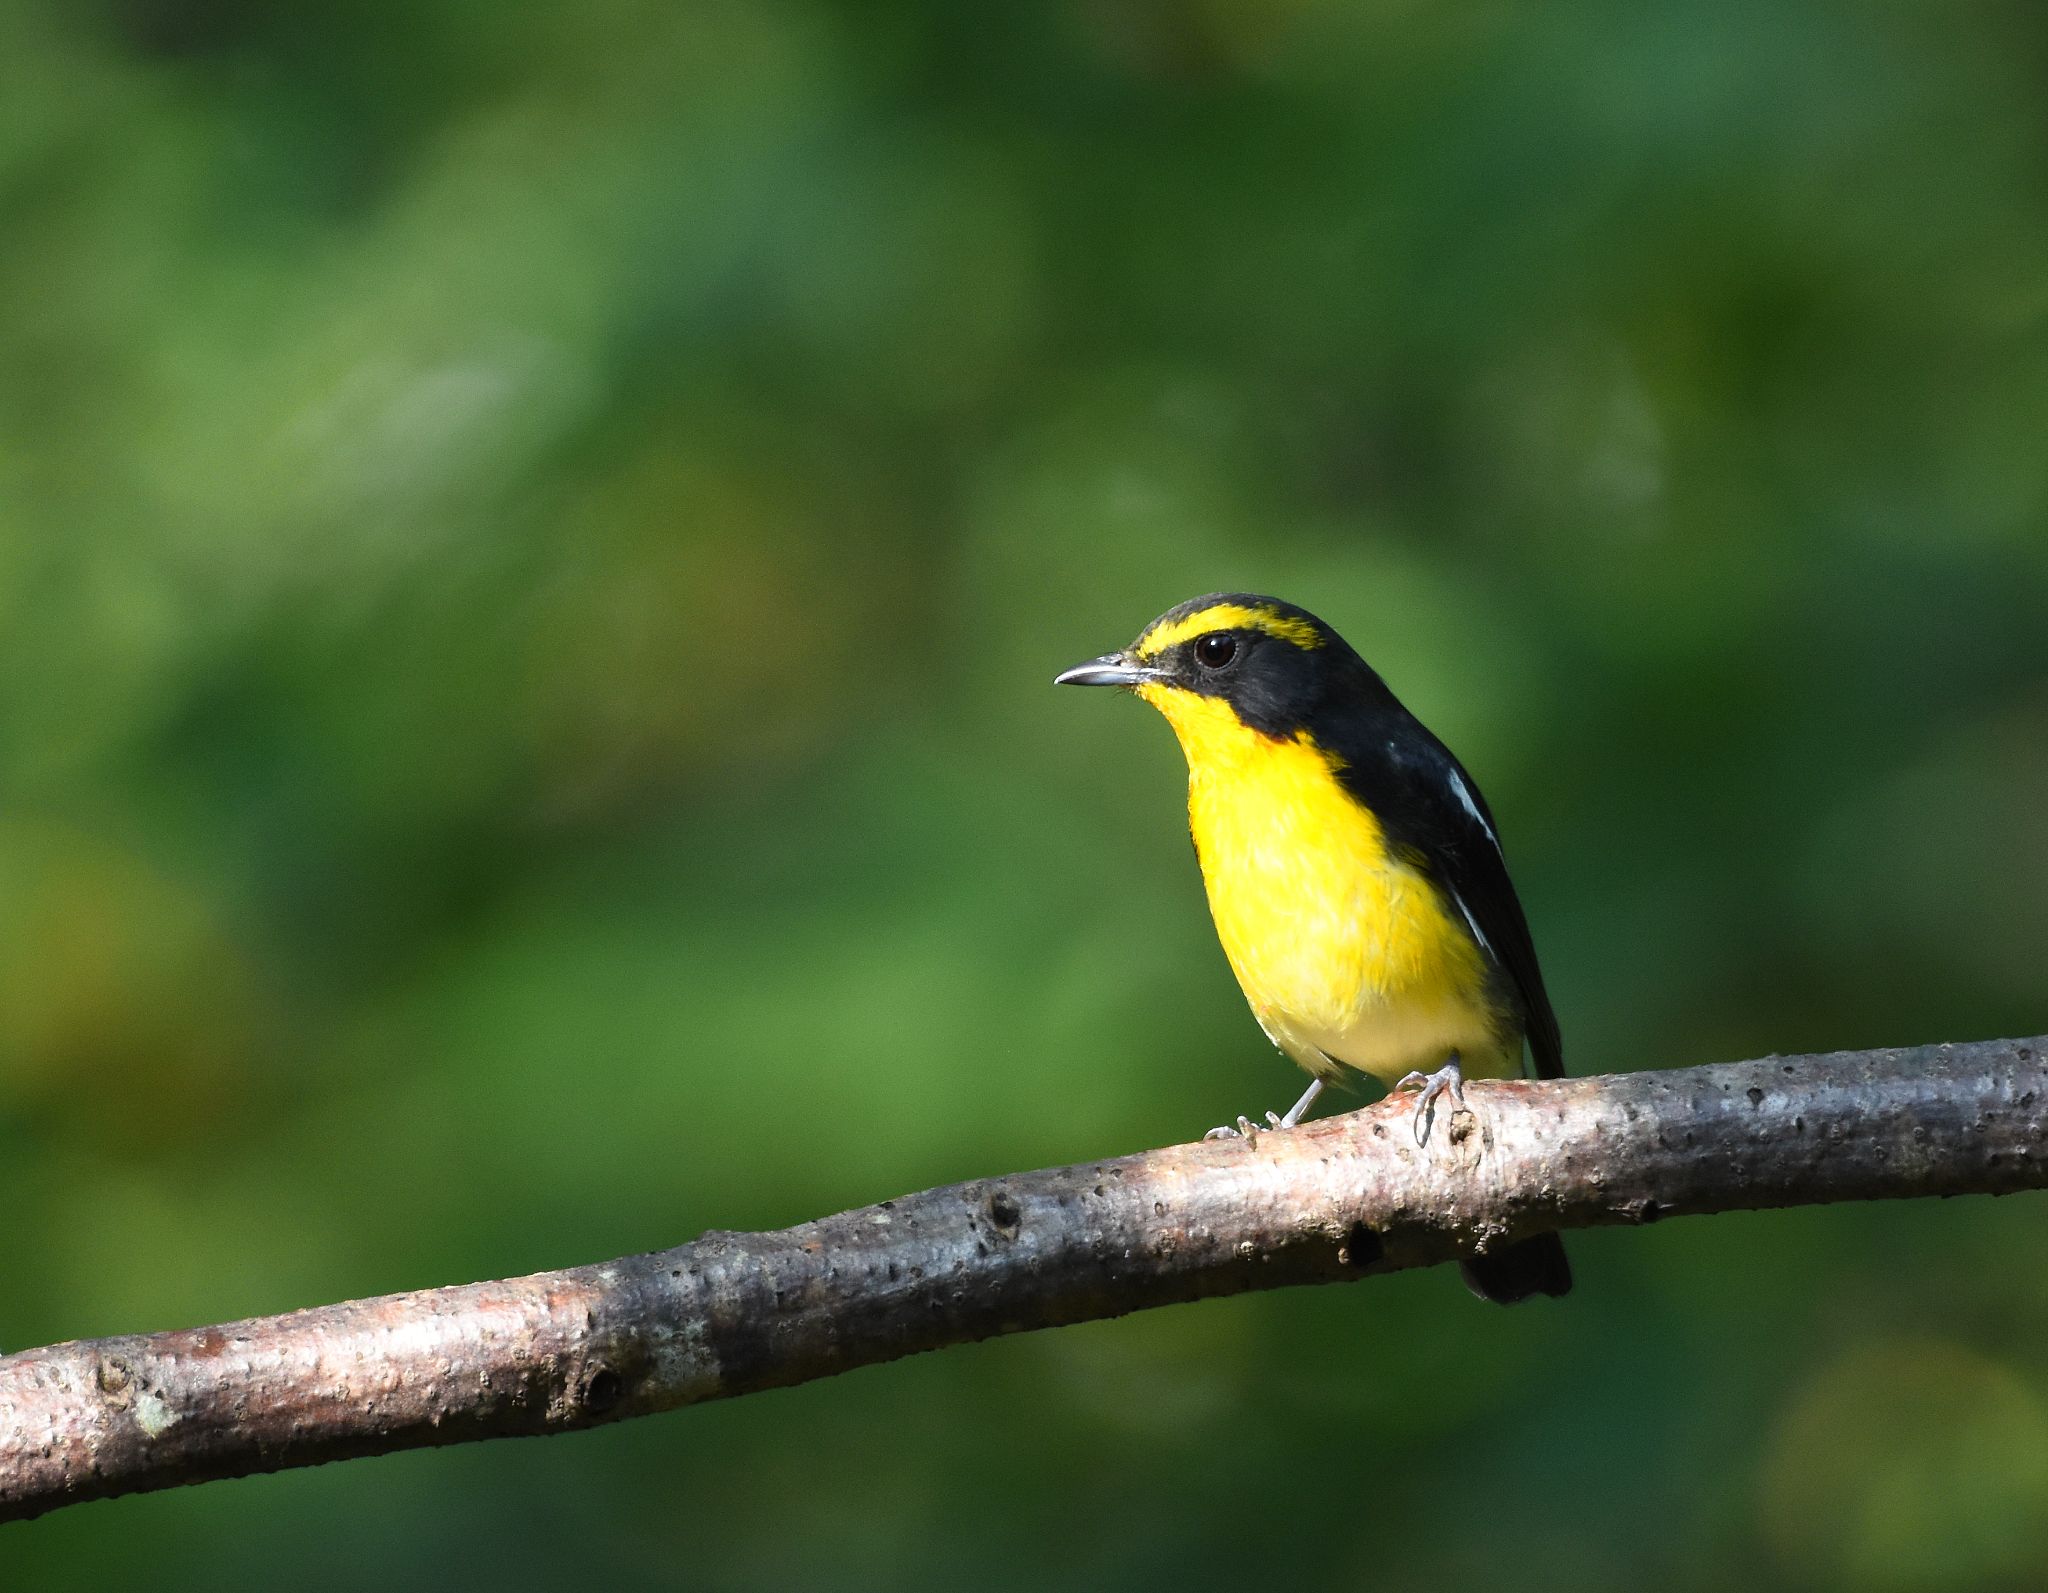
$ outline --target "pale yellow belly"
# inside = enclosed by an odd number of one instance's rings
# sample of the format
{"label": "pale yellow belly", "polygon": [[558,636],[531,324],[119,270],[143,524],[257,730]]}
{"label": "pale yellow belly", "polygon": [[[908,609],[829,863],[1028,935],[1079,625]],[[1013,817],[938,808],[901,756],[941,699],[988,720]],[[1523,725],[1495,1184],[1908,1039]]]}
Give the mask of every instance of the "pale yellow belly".
{"label": "pale yellow belly", "polygon": [[1468,944],[1440,932],[1444,914],[1416,898],[1430,892],[1427,883],[1396,869],[1374,880],[1349,882],[1361,889],[1330,891],[1271,870],[1210,875],[1210,901],[1224,949],[1256,1019],[1275,1044],[1313,1073],[1328,1074],[1334,1061],[1390,1083],[1412,1070],[1433,1071],[1456,1052],[1468,1077],[1507,1076],[1519,1071],[1519,1050],[1487,997],[1483,970]]}
{"label": "pale yellow belly", "polygon": [[1248,764],[1191,769],[1190,818],[1219,938],[1257,1020],[1276,1045],[1312,1072],[1328,1076],[1339,1063],[1390,1083],[1412,1070],[1433,1071],[1456,1052],[1468,1077],[1507,1076],[1520,1071],[1520,1037],[1489,983],[1487,966],[1457,910],[1421,875],[1387,851],[1378,824],[1335,784],[1321,753],[1306,743],[1266,744]]}

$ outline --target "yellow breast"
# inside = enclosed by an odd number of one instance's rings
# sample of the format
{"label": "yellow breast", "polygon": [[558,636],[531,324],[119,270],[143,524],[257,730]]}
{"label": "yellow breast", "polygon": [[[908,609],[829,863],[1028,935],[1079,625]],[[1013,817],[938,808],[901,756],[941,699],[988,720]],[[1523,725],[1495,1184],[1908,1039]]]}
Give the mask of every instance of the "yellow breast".
{"label": "yellow breast", "polygon": [[1457,911],[1427,879],[1388,850],[1380,824],[1335,779],[1333,760],[1305,736],[1280,741],[1246,728],[1222,700],[1155,684],[1139,690],[1172,724],[1188,760],[1190,822],[1219,938],[1256,1017],[1276,1045],[1310,1070],[1326,1075],[1337,1062],[1391,1081],[1412,1069],[1433,1070],[1456,1050],[1469,1077],[1518,1072],[1520,1039],[1489,990],[1484,959]]}

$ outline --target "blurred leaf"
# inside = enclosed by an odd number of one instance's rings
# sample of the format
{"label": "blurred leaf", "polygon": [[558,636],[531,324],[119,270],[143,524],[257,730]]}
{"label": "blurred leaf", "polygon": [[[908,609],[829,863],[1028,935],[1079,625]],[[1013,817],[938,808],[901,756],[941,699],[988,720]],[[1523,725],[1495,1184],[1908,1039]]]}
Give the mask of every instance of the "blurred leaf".
{"label": "blurred leaf", "polygon": [[2048,1571],[2048,1534],[2038,1505],[2048,1490],[2048,1405],[2012,1368],[1951,1342],[1894,1340],[1869,1343],[1827,1367],[1802,1390],[1777,1426],[1762,1466],[1760,1509],[1774,1545],[1789,1564],[1827,1586],[1861,1589],[1992,1588],[2022,1585]]}

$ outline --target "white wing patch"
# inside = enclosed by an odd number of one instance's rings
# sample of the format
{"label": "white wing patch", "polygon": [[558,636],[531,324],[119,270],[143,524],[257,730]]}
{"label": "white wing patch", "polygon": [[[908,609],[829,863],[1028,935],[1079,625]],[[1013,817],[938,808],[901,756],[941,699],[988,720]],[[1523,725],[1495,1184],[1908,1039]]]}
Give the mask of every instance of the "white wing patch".
{"label": "white wing patch", "polygon": [[1494,955],[1490,942],[1480,927],[1474,915],[1461,896],[1452,891],[1452,897],[1475,939],[1482,949],[1490,956]]}
{"label": "white wing patch", "polygon": [[1498,847],[1498,840],[1462,775],[1454,768],[1448,772],[1452,790],[1462,807],[1494,844]]}

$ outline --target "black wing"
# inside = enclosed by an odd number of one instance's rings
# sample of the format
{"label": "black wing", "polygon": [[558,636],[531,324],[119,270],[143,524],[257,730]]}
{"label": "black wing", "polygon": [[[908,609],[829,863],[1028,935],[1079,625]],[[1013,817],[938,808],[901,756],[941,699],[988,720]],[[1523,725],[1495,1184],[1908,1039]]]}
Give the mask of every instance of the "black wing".
{"label": "black wing", "polygon": [[1391,704],[1375,716],[1374,734],[1352,738],[1353,746],[1337,749],[1347,764],[1339,777],[1379,817],[1389,843],[1415,861],[1463,915],[1482,947],[1507,975],[1519,1000],[1536,1075],[1547,1078],[1564,1074],[1560,1031],[1545,988],[1529,927],[1509,875],[1492,816],[1479,789],[1448,749],[1406,710]]}

